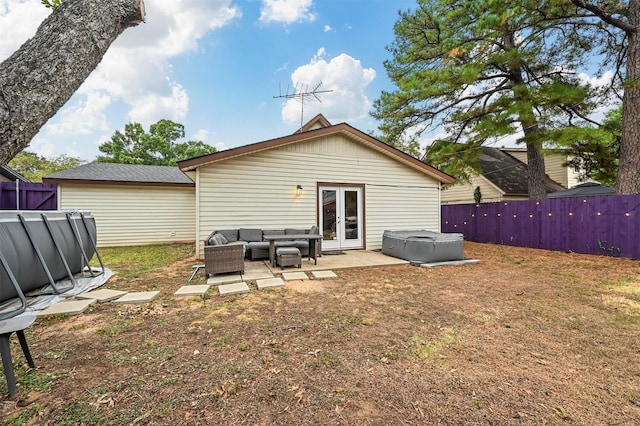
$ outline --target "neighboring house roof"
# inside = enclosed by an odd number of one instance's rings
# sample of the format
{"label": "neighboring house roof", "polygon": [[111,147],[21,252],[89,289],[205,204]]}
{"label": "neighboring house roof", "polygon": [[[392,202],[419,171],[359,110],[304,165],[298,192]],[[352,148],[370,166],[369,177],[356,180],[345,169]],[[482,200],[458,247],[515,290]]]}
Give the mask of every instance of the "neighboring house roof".
{"label": "neighboring house roof", "polygon": [[0,175],[1,175],[12,181],[14,181],[18,180],[22,182],[29,182],[31,181],[13,169],[7,166],[0,166]]}
{"label": "neighboring house roof", "polygon": [[325,136],[339,134],[353,141],[364,145],[422,172],[443,183],[448,184],[455,182],[455,178],[395,148],[390,146],[359,130],[345,123],[332,125],[320,113],[297,132],[292,135],[251,144],[181,161],[177,164],[181,170],[186,171],[194,170],[198,167],[232,158],[235,158],[287,145],[299,143]]}
{"label": "neighboring house roof", "polygon": [[577,185],[572,188],[563,190],[548,194],[548,198],[562,198],[579,197],[602,196],[606,196],[615,195],[615,189],[595,182],[587,182],[582,184]]}
{"label": "neighboring house roof", "polygon": [[[528,166],[524,163],[507,153],[497,148],[484,146],[479,160],[483,176],[507,195],[528,195]],[[547,192],[555,192],[564,189],[561,185],[547,177]]]}
{"label": "neighboring house roof", "polygon": [[194,186],[194,182],[177,167],[172,166],[131,165],[127,164],[92,162],[75,168],[62,171],[48,175],[43,178],[43,182],[58,183],[97,184],[115,184],[177,186]]}

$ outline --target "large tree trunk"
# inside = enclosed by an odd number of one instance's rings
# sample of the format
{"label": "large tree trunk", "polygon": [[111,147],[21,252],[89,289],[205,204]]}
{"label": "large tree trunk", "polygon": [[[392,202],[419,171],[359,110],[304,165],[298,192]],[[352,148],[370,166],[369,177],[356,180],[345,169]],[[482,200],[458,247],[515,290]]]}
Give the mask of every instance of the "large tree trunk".
{"label": "large tree trunk", "polygon": [[[541,151],[539,144],[534,142],[527,142],[527,149],[528,187],[528,195],[529,199],[543,199],[547,197],[547,192],[546,171],[544,157]],[[537,134],[537,126],[536,128],[525,130],[525,135],[533,133],[530,131],[534,129]]]}
{"label": "large tree trunk", "polygon": [[640,23],[640,2],[630,0],[627,14],[628,22],[635,31],[627,31],[628,39],[628,50],[626,84],[624,88],[622,124],[622,133],[619,162],[619,168],[616,183],[616,193],[621,195],[632,194],[640,194],[640,37],[638,30]]}
{"label": "large tree trunk", "polygon": [[97,66],[113,41],[127,28],[143,21],[145,13],[143,0],[66,0],[48,16],[38,29],[34,37],[27,41],[11,56],[0,64],[0,166],[4,164],[25,148],[40,129],[67,101]]}
{"label": "large tree trunk", "polygon": [[[535,114],[532,106],[529,111],[526,111],[520,114],[519,120],[524,132],[527,147],[528,193],[529,199],[543,199],[547,197],[546,174],[544,158],[541,149],[541,144],[537,140],[537,136],[539,132],[539,128]],[[530,97],[529,90],[524,81],[522,68],[523,66],[519,59],[515,59],[509,64],[510,84],[516,102],[520,102],[524,104],[530,104]],[[515,49],[515,33],[509,32],[504,35],[503,41],[506,49],[511,50]]]}

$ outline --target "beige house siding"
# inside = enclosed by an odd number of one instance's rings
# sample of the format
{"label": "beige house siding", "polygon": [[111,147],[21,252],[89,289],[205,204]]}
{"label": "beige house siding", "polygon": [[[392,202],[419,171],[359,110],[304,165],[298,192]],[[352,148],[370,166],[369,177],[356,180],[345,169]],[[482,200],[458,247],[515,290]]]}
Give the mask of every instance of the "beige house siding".
{"label": "beige house siding", "polygon": [[462,204],[473,203],[475,202],[474,195],[475,188],[479,186],[482,196],[482,202],[495,202],[502,201],[504,198],[503,192],[485,178],[481,176],[473,176],[470,183],[456,184],[447,187],[442,191],[441,196],[442,204]]}
{"label": "beige house siding", "polygon": [[566,155],[555,154],[545,155],[545,170],[547,175],[553,180],[560,184],[566,188],[569,188],[569,175],[571,170],[562,165],[567,160]]}
{"label": "beige house siding", "polygon": [[528,164],[527,154],[526,150],[520,150],[514,149],[512,150],[503,148],[502,150],[506,152],[520,161],[526,164]]}
{"label": "beige house siding", "polygon": [[77,210],[90,211],[95,218],[97,227],[98,245],[102,247],[113,246],[140,245],[177,242],[192,242],[195,237],[195,191],[194,187],[184,188],[161,186],[108,185],[86,185],[60,184],[58,201],[60,210]]}
{"label": "beige house siding", "polygon": [[9,179],[4,176],[0,174],[0,182],[11,182],[11,179]]}
{"label": "beige house siding", "polygon": [[[560,184],[566,188],[571,188],[581,183],[579,177],[579,173],[570,167],[563,166],[569,159],[566,154],[551,152],[553,153],[548,153],[544,156],[545,164],[545,171],[549,178]],[[526,164],[528,163],[526,150],[506,149],[501,149]]]}
{"label": "beige house siding", "polygon": [[[317,223],[318,185],[323,183],[364,185],[366,249],[380,249],[384,229],[421,229],[440,230],[439,181],[382,153],[364,146],[341,135],[330,135],[314,140],[275,148],[197,167],[196,182],[200,192],[196,195],[198,224],[197,236],[199,254],[202,258],[202,241],[214,230],[254,227],[263,229],[306,228]],[[296,196],[296,185],[303,186],[303,195]]]}

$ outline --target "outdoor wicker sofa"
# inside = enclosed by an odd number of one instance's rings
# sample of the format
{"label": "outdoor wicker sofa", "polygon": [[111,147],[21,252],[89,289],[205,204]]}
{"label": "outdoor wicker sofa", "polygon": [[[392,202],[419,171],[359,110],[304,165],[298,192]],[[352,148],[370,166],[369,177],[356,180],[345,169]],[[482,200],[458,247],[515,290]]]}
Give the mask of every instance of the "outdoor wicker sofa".
{"label": "outdoor wicker sofa", "polygon": [[[289,228],[274,230],[251,228],[244,228],[214,231],[204,240],[205,264],[206,275],[211,275],[219,273],[236,272],[244,272],[244,259],[248,257],[252,260],[269,259],[269,242],[263,239],[264,235],[311,234],[318,234],[318,226],[313,226],[307,229]],[[302,256],[308,256],[309,250],[309,240],[285,240],[276,242],[276,247],[295,247],[299,249]],[[321,247],[319,242],[316,246],[318,252],[321,252]]]}

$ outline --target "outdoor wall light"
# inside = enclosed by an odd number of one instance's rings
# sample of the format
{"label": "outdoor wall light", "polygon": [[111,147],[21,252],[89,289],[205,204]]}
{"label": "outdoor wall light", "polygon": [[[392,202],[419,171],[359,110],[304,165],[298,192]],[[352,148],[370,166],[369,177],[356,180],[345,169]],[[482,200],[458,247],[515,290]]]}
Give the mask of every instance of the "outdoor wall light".
{"label": "outdoor wall light", "polygon": [[303,189],[301,185],[297,185],[296,189],[296,193],[299,197],[300,195],[301,197]]}

